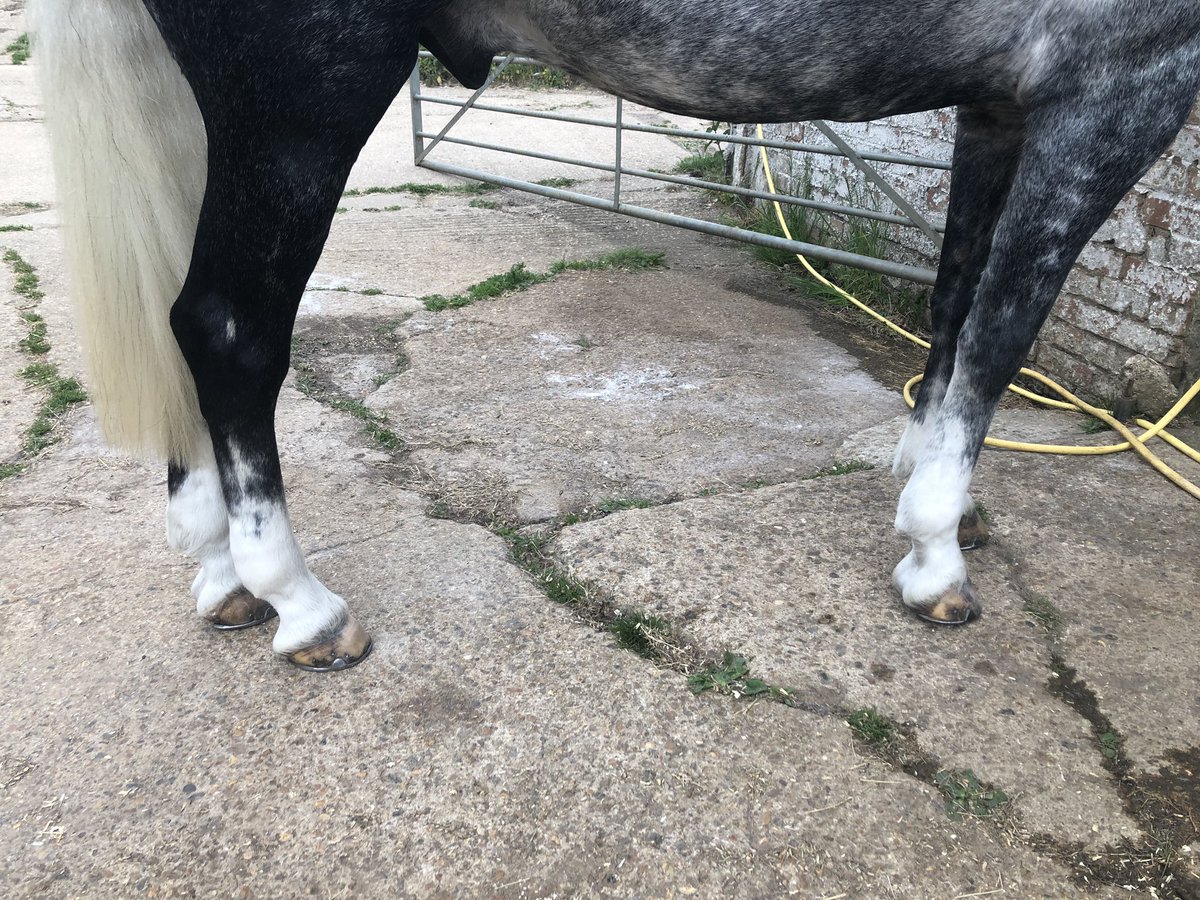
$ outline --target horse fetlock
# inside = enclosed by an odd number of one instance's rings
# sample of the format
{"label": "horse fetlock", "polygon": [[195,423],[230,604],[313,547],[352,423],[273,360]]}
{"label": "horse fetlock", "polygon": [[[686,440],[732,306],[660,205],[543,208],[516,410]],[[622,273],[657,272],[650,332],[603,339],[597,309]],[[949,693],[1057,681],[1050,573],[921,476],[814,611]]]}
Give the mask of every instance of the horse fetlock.
{"label": "horse fetlock", "polygon": [[949,592],[959,588],[968,581],[964,559],[951,532],[940,541],[928,544],[915,543],[911,551],[893,570],[893,582],[901,593],[905,606],[918,611],[923,610]]}
{"label": "horse fetlock", "polygon": [[191,586],[191,591],[196,601],[196,613],[203,618],[210,619],[228,597],[244,588],[236,573],[230,555],[226,553],[208,558],[201,566]]}
{"label": "horse fetlock", "polygon": [[280,626],[274,637],[273,649],[278,654],[287,656],[299,650],[327,642],[332,634],[338,633],[351,618],[346,601],[325,586],[307,571],[304,579],[298,579],[285,590],[277,593],[257,594],[273,606],[280,616]]}

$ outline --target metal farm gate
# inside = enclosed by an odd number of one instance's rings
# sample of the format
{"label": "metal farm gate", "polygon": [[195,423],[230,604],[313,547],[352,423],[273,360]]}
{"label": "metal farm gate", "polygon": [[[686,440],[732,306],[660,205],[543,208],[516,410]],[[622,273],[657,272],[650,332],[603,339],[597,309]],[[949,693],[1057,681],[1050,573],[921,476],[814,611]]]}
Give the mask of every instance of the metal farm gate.
{"label": "metal farm gate", "polygon": [[[498,76],[512,63],[542,64],[535,60],[511,55],[497,58],[487,82],[465,100],[426,94],[420,80],[420,67],[415,67],[410,82],[414,162],[427,169],[647,220],[868,270],[930,286],[936,274],[930,269],[778,237],[736,227],[629,204],[621,194],[627,178],[636,178],[714,191],[750,200],[776,201],[842,216],[861,217],[923,232],[940,249],[944,225],[921,215],[880,173],[872,163],[949,170],[949,163],[933,159],[889,153],[856,151],[824,122],[812,122],[830,142],[827,146],[766,139],[744,134],[721,134],[626,122],[623,101],[616,97],[613,119],[593,118],[550,111],[523,110],[481,101]],[[771,150],[844,157],[897,208],[895,213],[724,184],[628,166],[623,151],[623,137],[626,132],[636,132]],[[612,156],[609,162],[570,158],[529,149],[495,144],[453,136],[453,128],[472,110],[549,120],[612,132]],[[441,145],[457,145],[574,166],[611,175],[615,181],[612,196],[598,196],[507,177],[442,161],[431,156]],[[437,134],[424,129],[423,104],[453,107],[457,111]],[[421,58],[433,58],[424,51]]]}

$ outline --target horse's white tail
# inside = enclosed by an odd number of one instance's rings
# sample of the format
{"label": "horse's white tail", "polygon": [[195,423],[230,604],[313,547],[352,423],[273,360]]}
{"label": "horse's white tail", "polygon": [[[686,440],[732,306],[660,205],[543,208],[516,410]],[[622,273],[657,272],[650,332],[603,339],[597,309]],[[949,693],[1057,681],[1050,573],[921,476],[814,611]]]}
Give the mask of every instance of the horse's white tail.
{"label": "horse's white tail", "polygon": [[103,433],[111,443],[140,453],[186,460],[202,424],[192,378],[170,329],[169,314],[188,269],[206,177],[206,137],[194,96],[141,0],[32,0],[29,11],[34,39],[33,59],[40,71],[53,148],[54,164],[74,300],[93,398]]}

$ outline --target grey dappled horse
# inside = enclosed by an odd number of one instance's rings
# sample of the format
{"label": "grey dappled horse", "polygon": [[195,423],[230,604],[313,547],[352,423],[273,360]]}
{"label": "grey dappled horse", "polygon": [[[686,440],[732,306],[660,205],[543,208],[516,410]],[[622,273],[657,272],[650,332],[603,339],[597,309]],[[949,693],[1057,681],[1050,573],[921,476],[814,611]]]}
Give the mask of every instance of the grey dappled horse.
{"label": "grey dappled horse", "polygon": [[678,114],[733,121],[858,120],[947,106],[959,107],[947,233],[932,303],[934,340],[919,401],[896,455],[896,472],[910,476],[895,521],[913,547],[893,573],[906,605],[933,622],[964,623],[980,612],[959,549],[958,527],[974,511],[967,486],[1000,394],[1020,365],[1082,246],[1181,128],[1200,85],[1200,3],[1191,0],[504,0],[32,0],[76,294],[100,422],[112,442],[169,459],[169,540],[201,565],[193,587],[199,613],[219,626],[238,627],[280,615],[273,649],[295,664],[318,669],[345,668],[366,656],[371,641],[341,600],[309,572],[288,519],[272,420],[297,307],[357,153],[411,72],[422,41],[469,87],[482,83],[494,52],[533,55],[620,95]]}

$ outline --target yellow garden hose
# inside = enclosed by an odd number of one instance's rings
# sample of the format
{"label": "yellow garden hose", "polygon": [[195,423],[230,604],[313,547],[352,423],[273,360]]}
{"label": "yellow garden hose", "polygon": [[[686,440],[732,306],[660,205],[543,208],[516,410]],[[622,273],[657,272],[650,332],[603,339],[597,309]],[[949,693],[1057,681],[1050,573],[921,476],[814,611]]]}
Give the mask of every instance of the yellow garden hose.
{"label": "yellow garden hose", "polygon": [[[1053,408],[1076,411],[1092,416],[1108,425],[1124,439],[1121,443],[1101,446],[1056,445],[1010,441],[989,437],[984,441],[987,446],[1007,450],[1067,455],[1102,455],[1133,450],[1162,475],[1194,498],[1200,500],[1200,488],[1168,465],[1144,445],[1156,436],[1199,464],[1200,453],[1168,432],[1166,428],[1200,392],[1200,381],[1196,382],[1156,424],[1138,418],[1135,423],[1145,430],[1139,435],[1134,434],[1108,411],[1088,404],[1048,377],[1027,368],[1021,368],[1021,374],[1037,381],[1061,396],[1063,400],[1046,398],[1015,385],[1009,385],[1009,390],[1036,403]],[[865,313],[908,340],[928,350],[931,345],[874,310],[820,274],[803,255],[798,253],[797,258],[809,275]],[[769,194],[777,195],[766,147],[759,147]],[[772,203],[779,224],[786,238],[794,241],[779,201],[775,199]],[[922,380],[923,375],[916,375],[907,382],[903,389],[904,399],[910,408],[916,406],[911,389]],[[759,140],[765,139],[763,128],[758,125]]]}

